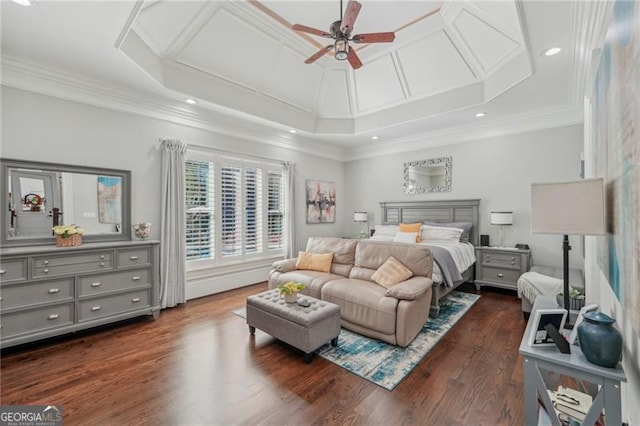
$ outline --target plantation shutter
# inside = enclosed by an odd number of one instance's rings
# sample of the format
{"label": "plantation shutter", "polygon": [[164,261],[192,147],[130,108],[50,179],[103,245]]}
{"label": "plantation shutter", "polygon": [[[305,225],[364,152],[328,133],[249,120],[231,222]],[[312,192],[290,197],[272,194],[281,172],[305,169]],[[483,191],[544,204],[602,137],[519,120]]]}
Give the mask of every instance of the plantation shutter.
{"label": "plantation shutter", "polygon": [[215,258],[215,205],[214,166],[212,162],[187,160],[185,167],[186,180],[185,184],[186,196],[186,259]]}
{"label": "plantation shutter", "polygon": [[262,252],[262,170],[255,168],[247,168],[244,173],[245,177],[245,225],[245,252],[249,253]]}
{"label": "plantation shutter", "polygon": [[221,231],[222,257],[238,255],[242,253],[242,195],[241,170],[239,166],[229,165],[222,165],[221,170]]}
{"label": "plantation shutter", "polygon": [[284,247],[284,198],[285,194],[284,181],[284,173],[281,171],[274,171],[270,170],[267,172],[268,178],[268,227],[267,231],[268,237],[268,250],[280,249]]}

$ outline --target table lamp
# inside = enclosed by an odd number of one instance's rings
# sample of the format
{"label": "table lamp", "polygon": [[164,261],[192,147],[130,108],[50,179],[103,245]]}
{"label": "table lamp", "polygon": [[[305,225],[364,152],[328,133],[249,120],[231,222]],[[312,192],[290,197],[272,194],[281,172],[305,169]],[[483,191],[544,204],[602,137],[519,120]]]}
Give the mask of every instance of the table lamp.
{"label": "table lamp", "polygon": [[500,247],[502,247],[503,227],[506,226],[511,226],[513,223],[513,213],[510,211],[494,211],[490,213],[491,225],[498,225],[500,230]]}
{"label": "table lamp", "polygon": [[354,212],[354,222],[356,222],[360,224],[360,230],[359,237],[362,238],[366,238],[368,235],[368,213],[366,212]]}

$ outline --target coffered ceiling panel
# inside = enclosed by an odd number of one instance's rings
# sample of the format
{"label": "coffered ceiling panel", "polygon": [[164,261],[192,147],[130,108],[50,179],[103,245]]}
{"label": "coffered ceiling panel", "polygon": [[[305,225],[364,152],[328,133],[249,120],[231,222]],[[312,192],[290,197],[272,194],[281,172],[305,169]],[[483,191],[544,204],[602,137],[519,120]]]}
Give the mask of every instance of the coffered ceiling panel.
{"label": "coffered ceiling panel", "polygon": [[518,48],[520,44],[498,28],[465,9],[461,11],[453,22],[453,26],[458,32],[466,46],[483,69],[484,73],[489,73],[500,61]]}
{"label": "coffered ceiling panel", "polygon": [[406,80],[409,91],[410,97],[430,95],[466,85],[475,81],[474,74],[444,31],[439,31],[397,50],[397,54],[402,71]]}
{"label": "coffered ceiling panel", "polygon": [[330,118],[350,117],[353,113],[351,105],[351,100],[349,94],[349,86],[347,69],[327,69],[325,78],[327,83],[320,97],[321,101],[318,114],[325,117]]}
{"label": "coffered ceiling panel", "polygon": [[396,68],[391,55],[385,55],[367,63],[367,65],[361,68],[355,76],[355,82],[358,110],[360,112],[370,112],[390,104],[395,104],[405,98]]}
{"label": "coffered ceiling panel", "polygon": [[310,66],[303,63],[301,55],[288,48],[282,48],[279,53],[274,58],[273,66],[270,71],[264,70],[269,76],[264,85],[264,93],[300,108],[310,113],[314,112],[315,106],[315,101],[323,72],[322,67],[314,64]]}
{"label": "coffered ceiling panel", "polygon": [[206,3],[196,2],[153,2],[142,9],[136,22],[136,30],[155,52],[159,55],[164,55],[168,49],[185,29],[189,27],[194,18],[206,7]]}
{"label": "coffered ceiling panel", "polygon": [[255,90],[259,90],[265,77],[265,71],[271,68],[275,55],[280,47],[276,39],[226,10],[218,9],[211,18],[201,29],[176,59],[180,62],[235,83]]}

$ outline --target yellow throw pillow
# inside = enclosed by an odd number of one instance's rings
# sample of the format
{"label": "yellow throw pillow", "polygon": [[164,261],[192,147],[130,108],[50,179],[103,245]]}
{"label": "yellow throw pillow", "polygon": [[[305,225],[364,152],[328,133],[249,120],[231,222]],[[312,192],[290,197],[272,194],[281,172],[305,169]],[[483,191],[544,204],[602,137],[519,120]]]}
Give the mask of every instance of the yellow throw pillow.
{"label": "yellow throw pillow", "polygon": [[422,223],[415,223],[409,224],[401,223],[399,226],[399,231],[402,232],[413,233],[413,232],[417,233],[416,241],[417,243],[421,242],[421,238],[420,236]]}
{"label": "yellow throw pillow", "polygon": [[387,261],[377,269],[377,270],[371,277],[374,281],[385,288],[389,288],[394,285],[406,280],[414,275],[411,270],[410,270],[399,261],[393,257],[389,257]]}
{"label": "yellow throw pillow", "polygon": [[300,251],[296,263],[296,269],[305,270],[310,270],[324,272],[330,272],[333,255],[333,253],[313,253]]}

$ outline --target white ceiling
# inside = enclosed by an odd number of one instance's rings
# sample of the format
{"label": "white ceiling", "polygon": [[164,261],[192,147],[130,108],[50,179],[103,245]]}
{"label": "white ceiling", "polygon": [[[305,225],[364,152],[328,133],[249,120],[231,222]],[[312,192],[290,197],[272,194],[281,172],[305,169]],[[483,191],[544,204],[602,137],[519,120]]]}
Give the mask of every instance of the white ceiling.
{"label": "white ceiling", "polygon": [[[353,33],[396,31],[394,43],[356,46],[364,66],[357,71],[328,54],[309,66],[303,62],[331,40],[291,31],[290,24],[298,23],[327,31],[331,22],[339,19],[339,1],[109,1],[71,2],[39,0],[28,8],[4,1],[0,3],[2,18],[2,84],[136,113],[140,113],[345,160],[467,140],[504,133],[576,123],[581,120],[580,100],[586,72],[588,44],[592,36],[589,26],[594,14],[587,2],[559,1],[398,1],[364,0]],[[564,49],[558,56],[546,57],[540,53],[554,45]],[[182,103],[187,96],[198,100],[196,107]],[[488,113],[482,119],[474,117],[479,110]]]}

